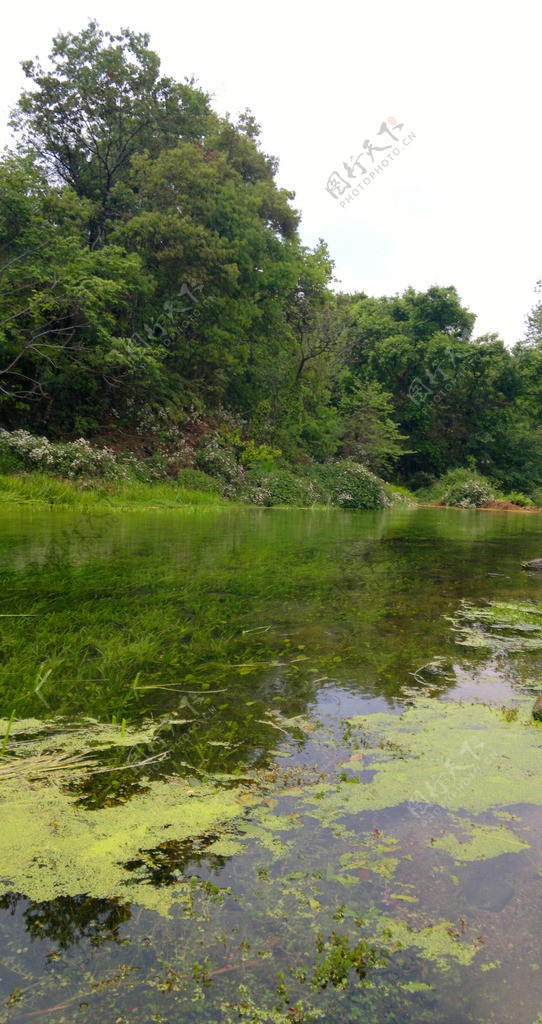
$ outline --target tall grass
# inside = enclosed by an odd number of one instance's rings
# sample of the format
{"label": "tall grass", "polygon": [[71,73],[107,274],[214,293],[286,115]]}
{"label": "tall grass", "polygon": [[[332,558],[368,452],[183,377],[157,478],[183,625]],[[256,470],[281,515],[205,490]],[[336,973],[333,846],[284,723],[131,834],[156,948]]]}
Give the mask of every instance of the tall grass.
{"label": "tall grass", "polygon": [[192,490],[173,482],[156,482],[151,484],[134,481],[123,481],[107,483],[93,483],[92,487],[85,488],[74,482],[59,480],[52,476],[37,474],[0,475],[0,504],[18,504],[53,507],[67,507],[75,509],[96,509],[123,510],[131,508],[171,508],[193,506],[217,506],[229,504],[215,491]]}

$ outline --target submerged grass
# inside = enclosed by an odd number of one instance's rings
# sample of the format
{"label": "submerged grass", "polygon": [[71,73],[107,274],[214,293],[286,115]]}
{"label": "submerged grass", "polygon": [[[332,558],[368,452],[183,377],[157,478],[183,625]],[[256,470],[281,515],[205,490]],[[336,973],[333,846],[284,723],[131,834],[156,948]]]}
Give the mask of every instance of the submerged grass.
{"label": "submerged grass", "polygon": [[[4,564],[0,613],[0,679],[3,695],[1,731],[8,753],[58,761],[91,753],[105,767],[134,769],[109,775],[73,771],[7,778],[2,782],[1,904],[9,913],[10,1019],[109,1022],[181,1019],[187,1024],[249,1020],[257,1024],[341,1020],[346,1024],[470,1019],[470,1007],[434,1007],[443,976],[477,983],[496,958],[492,928],[471,905],[465,887],[468,870],[510,858],[519,878],[536,845],[520,806],[541,801],[535,782],[542,771],[540,733],[525,699],[515,710],[420,700],[413,688],[402,714],[398,684],[414,677],[418,689],[434,667],[441,694],[450,683],[435,650],[473,662],[480,653],[457,646],[445,614],[470,587],[456,588],[458,549],[468,566],[484,557],[461,530],[501,530],[486,517],[454,517],[452,543],[441,543],[446,512],[422,511],[423,537],[411,529],[407,559],[396,521],[351,515],[202,511],[196,514],[99,517],[6,512],[0,544]],[[311,713],[328,683],[336,721],[322,725]],[[369,691],[394,713],[351,716]],[[508,586],[487,575],[475,588],[476,599]],[[47,958],[39,980],[32,976],[40,949]],[[520,536],[509,563],[528,555]],[[167,750],[169,759],[156,768],[148,759]],[[535,587],[518,568],[517,588]],[[529,943],[533,925],[524,918],[522,939]],[[506,542],[524,525],[506,523]],[[538,966],[538,948],[521,956]],[[495,553],[490,551],[483,569],[495,569]],[[100,721],[74,724],[81,712]],[[428,523],[434,524],[436,542],[430,550]]]}
{"label": "submerged grass", "polygon": [[463,601],[455,616],[450,618],[458,644],[469,648],[489,649],[495,654],[502,654],[542,649],[542,601],[493,601],[485,605],[477,605],[471,602]]}

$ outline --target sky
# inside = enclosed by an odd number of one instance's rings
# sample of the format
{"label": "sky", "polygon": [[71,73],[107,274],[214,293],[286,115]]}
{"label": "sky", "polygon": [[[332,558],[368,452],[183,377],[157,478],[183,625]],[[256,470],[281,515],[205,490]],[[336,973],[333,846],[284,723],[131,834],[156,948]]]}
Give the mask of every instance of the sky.
{"label": "sky", "polygon": [[[9,144],[8,115],[26,82],[19,61],[39,56],[44,64],[57,31],[79,32],[91,17],[112,33],[123,27],[151,34],[151,47],[161,56],[163,73],[180,80],[193,75],[212,96],[215,110],[235,116],[248,107],[262,127],[261,146],[280,159],[278,183],[296,194],[293,204],[301,213],[301,238],[311,248],[323,237],[335,263],[335,289],[393,296],[408,287],[455,286],[464,305],[477,315],[475,335],[496,333],[510,346],[524,336],[525,317],[538,299],[534,289],[542,274],[540,59],[542,4],[525,0],[506,5],[482,0],[459,0],[447,5],[421,0],[318,4],[304,0],[275,0],[271,3],[207,0],[206,4],[132,0],[59,0],[51,5],[31,0],[5,9],[0,47],[0,145]],[[326,190],[334,171],[342,174],[341,195]],[[393,122],[403,125],[392,140],[387,132],[377,135],[382,124],[393,131]],[[361,153],[366,174],[353,165]]]}

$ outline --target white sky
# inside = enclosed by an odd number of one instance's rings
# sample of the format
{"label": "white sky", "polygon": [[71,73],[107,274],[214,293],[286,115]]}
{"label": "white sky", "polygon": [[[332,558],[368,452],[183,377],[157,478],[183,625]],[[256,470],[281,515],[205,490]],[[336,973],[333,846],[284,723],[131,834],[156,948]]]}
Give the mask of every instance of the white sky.
{"label": "white sky", "polygon": [[[262,147],[280,158],[279,184],[296,192],[295,206],[302,211],[301,235],[310,247],[321,237],[328,243],[342,290],[391,295],[411,285],[421,291],[433,285],[455,285],[464,304],[477,314],[476,333],[496,332],[510,345],[524,334],[524,318],[535,302],[534,286],[542,275],[541,124],[540,120],[542,5],[533,0],[504,4],[488,0],[458,0],[444,4],[426,0],[317,4],[308,0],[274,0],[265,4],[242,1],[167,4],[160,0],[57,0],[53,6],[31,0],[5,7],[0,48],[0,142],[8,142],[6,118],[24,83],[19,61],[38,55],[44,62],[57,30],[78,32],[92,16],[112,32],[124,27],[151,34],[151,45],[161,56],[163,72],[181,80],[194,73],[202,87],[214,94],[214,108],[233,115],[248,106],[262,126]],[[343,208],[324,190],[330,173],[360,151],[366,138],[377,144],[376,129],[392,115],[417,138],[356,200]]]}

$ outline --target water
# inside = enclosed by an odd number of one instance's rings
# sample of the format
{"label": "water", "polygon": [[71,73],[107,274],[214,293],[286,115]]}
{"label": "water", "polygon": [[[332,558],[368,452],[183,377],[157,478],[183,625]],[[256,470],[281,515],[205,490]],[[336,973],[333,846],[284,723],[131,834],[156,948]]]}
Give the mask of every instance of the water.
{"label": "water", "polygon": [[[259,509],[86,516],[63,512],[2,512],[0,529],[0,718],[16,713],[10,751],[34,753],[36,741],[53,754],[77,725],[82,730],[74,749],[87,750],[97,743],[98,723],[113,724],[120,741],[100,748],[101,764],[124,771],[22,780],[15,798],[27,808],[28,837],[6,838],[14,851],[1,870],[0,1021],[307,1021],[533,1024],[542,1009],[540,950],[542,818],[535,777],[532,798],[489,805],[465,813],[467,783],[490,759],[488,738],[483,756],[457,754],[454,785],[441,783],[427,818],[408,797],[348,802],[390,772],[390,785],[417,769],[386,718],[377,744],[362,725],[385,713],[398,722],[421,691],[434,703],[485,702],[525,717],[525,707],[540,690],[541,652],[502,653],[459,646],[451,621],[464,601],[509,603],[542,599],[542,576],[525,574],[519,563],[542,555],[542,517],[445,509],[397,509],[382,514]],[[58,847],[73,841],[75,870],[60,852],[56,866],[43,839],[43,867],[23,869],[26,841],[40,843],[35,807],[69,799],[89,835],[167,780],[178,786],[179,798],[209,808],[214,794],[238,808],[169,838],[166,808],[154,825],[157,842],[123,859],[124,833],[85,862],[84,844],[60,813],[39,827],[57,830]],[[459,829],[506,829],[504,852],[454,860],[442,842]],[[534,730],[511,720],[520,745]],[[50,724],[17,729],[17,722],[39,720]],[[127,766],[160,755],[160,759],[142,767]],[[472,724],[473,743],[485,724]]]}

